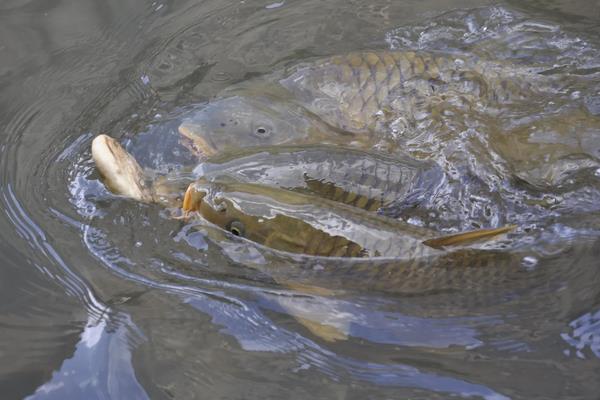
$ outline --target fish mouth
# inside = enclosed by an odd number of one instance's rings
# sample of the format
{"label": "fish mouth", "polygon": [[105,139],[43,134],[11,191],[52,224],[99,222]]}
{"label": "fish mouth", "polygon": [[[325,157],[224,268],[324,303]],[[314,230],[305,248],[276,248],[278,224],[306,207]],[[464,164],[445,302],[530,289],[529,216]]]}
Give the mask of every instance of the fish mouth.
{"label": "fish mouth", "polygon": [[186,123],[184,122],[179,126],[178,131],[183,137],[189,141],[187,144],[190,145],[192,151],[198,156],[205,156],[209,157],[214,155],[217,153],[217,149],[210,137],[202,136],[198,134],[199,129],[198,125]]}

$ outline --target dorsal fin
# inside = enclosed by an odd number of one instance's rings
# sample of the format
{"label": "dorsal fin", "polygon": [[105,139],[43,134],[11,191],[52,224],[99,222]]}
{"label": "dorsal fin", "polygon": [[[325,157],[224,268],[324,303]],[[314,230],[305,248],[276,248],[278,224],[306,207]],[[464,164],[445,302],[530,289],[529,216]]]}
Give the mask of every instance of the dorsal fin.
{"label": "dorsal fin", "polygon": [[454,234],[430,239],[423,241],[423,244],[437,249],[448,246],[461,245],[469,243],[478,240],[491,238],[495,236],[509,232],[516,228],[516,225],[508,225],[503,227],[490,229],[482,229]]}

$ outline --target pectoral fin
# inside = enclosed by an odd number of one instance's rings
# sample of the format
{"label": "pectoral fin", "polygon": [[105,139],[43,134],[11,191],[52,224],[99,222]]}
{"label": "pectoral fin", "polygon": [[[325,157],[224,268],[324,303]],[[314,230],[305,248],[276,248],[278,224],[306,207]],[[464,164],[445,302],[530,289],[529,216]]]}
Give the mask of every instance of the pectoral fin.
{"label": "pectoral fin", "polygon": [[461,245],[467,244],[478,240],[487,239],[509,232],[515,229],[517,225],[509,225],[500,228],[488,229],[482,229],[444,236],[423,241],[423,244],[437,249],[448,246]]}
{"label": "pectoral fin", "polygon": [[188,187],[184,195],[182,206],[183,211],[187,213],[195,211],[199,211],[198,210],[200,206],[200,203],[206,194],[205,192],[197,190],[193,183],[188,186]]}

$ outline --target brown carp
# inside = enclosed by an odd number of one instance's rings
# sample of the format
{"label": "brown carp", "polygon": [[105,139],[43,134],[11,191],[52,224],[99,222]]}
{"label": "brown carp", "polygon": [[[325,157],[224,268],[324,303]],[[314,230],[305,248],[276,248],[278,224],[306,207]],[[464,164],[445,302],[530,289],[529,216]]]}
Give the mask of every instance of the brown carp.
{"label": "brown carp", "polygon": [[415,160],[406,155],[397,154],[393,157],[375,152],[370,152],[338,146],[308,145],[304,146],[280,146],[227,153],[200,164],[194,169],[193,176],[209,178],[216,176],[228,176],[240,182],[252,183],[287,189],[315,195],[370,211],[374,211],[392,204],[404,203],[414,205],[422,198],[436,191],[436,187],[442,184],[445,178],[441,168],[435,163]]}
{"label": "brown carp", "polygon": [[328,200],[274,187],[236,182],[230,179],[207,181],[203,179],[191,185],[186,192],[183,202],[183,209],[187,212],[196,211],[206,220],[234,234],[273,249],[293,253],[329,257],[400,257],[410,259],[439,254],[442,246],[460,244],[475,240],[492,237],[510,231],[513,227],[473,231],[439,238],[433,231]]}
{"label": "brown carp", "polygon": [[245,265],[260,269],[280,282],[349,289],[354,288],[400,293],[419,292],[494,284],[504,281],[512,274],[521,274],[523,270],[519,263],[523,253],[500,250],[485,250],[475,241],[491,238],[511,231],[514,227],[510,226],[476,231],[441,237],[435,232],[323,199],[315,199],[302,194],[274,188],[235,182],[227,179],[219,182],[197,182],[190,186],[184,200],[184,210],[199,214],[204,219],[238,237],[245,238],[246,246],[256,246],[263,258],[240,261]]}
{"label": "brown carp", "polygon": [[441,102],[485,108],[498,103],[525,98],[532,92],[544,88],[540,76],[531,69],[483,61],[469,57],[407,51],[376,51],[351,53],[297,66],[262,79],[253,80],[227,89],[207,105],[184,120],[179,128],[180,133],[191,140],[201,153],[210,155],[227,150],[261,146],[316,143],[349,144],[364,148],[378,146],[388,149],[394,149],[394,137],[411,128],[414,121],[426,118],[435,118],[433,105]]}
{"label": "brown carp", "polygon": [[[465,56],[406,51],[376,51],[372,52],[358,52],[317,60],[232,86],[219,94],[217,98],[185,117],[179,127],[183,142],[188,144],[203,158],[226,152],[271,146],[292,145],[327,144],[397,153],[399,144],[398,137],[410,130],[416,120],[435,119],[440,110],[435,104],[462,105],[469,108],[492,108],[498,103],[524,98],[534,90],[543,90],[545,79],[531,69],[488,62]],[[137,167],[131,167],[133,157],[114,153],[105,135],[100,135],[92,146],[92,156],[108,186],[113,192],[143,201],[153,201],[146,184],[140,183],[148,180]]]}

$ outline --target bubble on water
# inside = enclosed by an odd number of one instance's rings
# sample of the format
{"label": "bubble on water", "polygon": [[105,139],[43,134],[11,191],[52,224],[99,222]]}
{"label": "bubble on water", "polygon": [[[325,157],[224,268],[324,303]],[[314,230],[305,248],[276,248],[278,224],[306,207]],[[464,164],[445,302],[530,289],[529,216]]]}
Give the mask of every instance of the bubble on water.
{"label": "bubble on water", "polygon": [[150,77],[149,79],[148,75],[142,75],[140,78],[143,84],[148,85],[150,82]]}
{"label": "bubble on water", "polygon": [[599,168],[595,170],[594,174],[596,177],[600,177],[600,168]]}
{"label": "bubble on water", "polygon": [[424,226],[424,222],[419,218],[415,217],[412,217],[407,220],[407,221],[409,224],[417,226]]}
{"label": "bubble on water", "polygon": [[538,259],[535,257],[531,256],[527,256],[522,259],[522,265],[526,268],[524,269],[530,270],[534,269],[537,264],[538,264]]}
{"label": "bubble on water", "polygon": [[266,9],[273,9],[282,7],[285,3],[285,1],[281,1],[283,2],[278,2],[272,3],[268,5],[265,6]]}
{"label": "bubble on water", "polygon": [[139,247],[138,248],[142,246],[143,243],[141,241],[137,241],[136,243],[135,241],[135,247]]}
{"label": "bubble on water", "polygon": [[[575,354],[578,358],[585,359],[584,351],[588,350],[599,359],[600,357],[600,310],[595,312],[590,312],[583,315],[569,323],[569,327],[568,332],[563,332],[560,337],[575,350]],[[569,350],[569,356],[571,353]]]}

